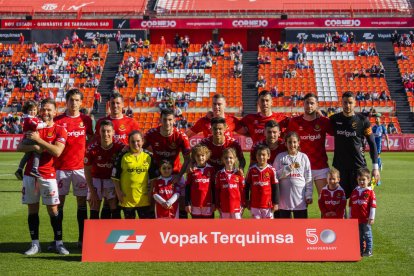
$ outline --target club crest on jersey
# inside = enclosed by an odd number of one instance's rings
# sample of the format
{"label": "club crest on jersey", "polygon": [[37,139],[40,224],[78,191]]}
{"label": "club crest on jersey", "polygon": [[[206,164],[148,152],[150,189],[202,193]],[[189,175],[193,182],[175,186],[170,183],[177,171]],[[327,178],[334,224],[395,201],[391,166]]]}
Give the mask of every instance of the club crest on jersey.
{"label": "club crest on jersey", "polygon": [[352,127],[353,129],[357,129],[357,122],[352,122]]}
{"label": "club crest on jersey", "polygon": [[85,127],[83,122],[80,122],[79,126],[80,128],[84,128]]}
{"label": "club crest on jersey", "polygon": [[126,129],[126,127],[125,126],[121,124],[119,127],[120,132],[121,131],[125,131]]}
{"label": "club crest on jersey", "polygon": [[98,156],[97,158],[98,160],[102,160],[102,156]]}
{"label": "club crest on jersey", "polygon": [[337,194],[337,198],[341,198],[342,197],[341,194]]}
{"label": "club crest on jersey", "polygon": [[264,175],[265,178],[269,178],[270,176],[268,172],[267,171]]}
{"label": "club crest on jersey", "polygon": [[370,194],[364,194],[364,199],[368,199],[369,195]]}
{"label": "club crest on jersey", "polygon": [[155,147],[157,147],[159,146],[159,142],[155,142],[154,146],[155,144]]}
{"label": "club crest on jersey", "polygon": [[209,172],[207,172],[207,177],[210,177],[211,175],[211,173]]}
{"label": "club crest on jersey", "polygon": [[237,176],[235,176],[234,179],[236,182],[239,182],[239,177]]}
{"label": "club crest on jersey", "polygon": [[177,145],[173,142],[172,142],[169,147],[172,149],[176,149],[177,147]]}
{"label": "club crest on jersey", "polygon": [[144,161],[142,165],[145,167],[149,166],[149,163],[146,161]]}
{"label": "club crest on jersey", "polygon": [[301,126],[299,126],[299,131],[303,131],[303,127]]}
{"label": "club crest on jersey", "polygon": [[319,125],[317,123],[314,128],[314,131],[321,131],[321,129]]}
{"label": "club crest on jersey", "polygon": [[53,132],[48,132],[47,134],[47,138],[52,138],[53,136]]}

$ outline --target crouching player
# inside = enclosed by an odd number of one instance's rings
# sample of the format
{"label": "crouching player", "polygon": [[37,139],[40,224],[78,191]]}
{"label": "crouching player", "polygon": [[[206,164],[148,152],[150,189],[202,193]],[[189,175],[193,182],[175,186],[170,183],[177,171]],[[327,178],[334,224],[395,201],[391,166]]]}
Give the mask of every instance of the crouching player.
{"label": "crouching player", "polygon": [[318,202],[321,213],[321,218],[336,218],[340,219],[344,218],[346,203],[346,199],[345,192],[342,188],[339,183],[340,179],[340,173],[336,168],[331,168],[328,174],[328,184],[322,188],[321,192],[319,196]]}
{"label": "crouching player", "polygon": [[260,219],[262,218],[273,219],[273,212],[278,211],[279,195],[279,188],[275,170],[272,166],[268,164],[268,160],[270,157],[270,150],[268,146],[262,145],[258,145],[256,149],[256,157],[257,163],[250,167],[245,182],[245,194],[246,206],[250,211],[253,218]]}
{"label": "crouching player", "polygon": [[222,160],[225,166],[225,167],[216,174],[215,187],[215,201],[217,208],[220,212],[220,218],[226,218],[241,219],[243,211],[242,206],[244,206],[244,178],[243,176],[236,166],[237,162],[237,152],[232,148],[227,148],[223,151]]}
{"label": "crouching player", "polygon": [[210,157],[211,153],[209,149],[203,145],[199,144],[192,148],[192,152],[191,155],[197,166],[187,173],[185,198],[186,206],[186,211],[191,214],[192,218],[212,218],[214,214],[214,189],[215,169],[206,162]]}
{"label": "crouching player", "polygon": [[112,122],[108,120],[104,120],[100,124],[99,132],[100,134],[98,139],[87,148],[84,160],[85,168],[85,175],[88,187],[88,199],[90,206],[90,219],[99,219],[99,214],[102,198],[104,198],[109,202],[111,213],[111,219],[120,219],[120,213],[116,212],[117,206],[115,187],[111,179],[111,174],[114,162],[117,156],[122,150],[124,148],[124,144],[118,141],[113,142],[114,134],[114,127]]}
{"label": "crouching player", "polygon": [[[350,213],[350,218],[358,219],[359,226],[360,244],[360,248],[361,256],[368,257],[372,256],[373,241],[372,234],[372,224],[374,223],[376,207],[376,199],[375,192],[371,189],[369,187],[371,176],[370,171],[366,168],[362,168],[358,170],[357,175],[358,186],[354,189],[351,195],[349,203]],[[364,247],[364,241],[365,243],[365,250]]]}
{"label": "crouching player", "polygon": [[175,219],[179,219],[179,215],[178,200],[180,196],[180,189],[178,184],[173,184],[173,165],[171,161],[167,160],[161,160],[159,164],[159,171],[161,175],[157,178],[152,181],[153,192],[152,192],[154,200],[156,201],[155,206],[155,218]]}

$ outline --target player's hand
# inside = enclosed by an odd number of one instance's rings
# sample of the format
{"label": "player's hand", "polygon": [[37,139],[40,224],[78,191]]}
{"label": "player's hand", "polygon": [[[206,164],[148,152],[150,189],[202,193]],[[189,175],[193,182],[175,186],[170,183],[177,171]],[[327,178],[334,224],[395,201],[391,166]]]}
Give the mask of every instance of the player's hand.
{"label": "player's hand", "polygon": [[26,138],[30,139],[36,142],[37,142],[41,139],[39,133],[36,131],[29,131],[27,132],[26,133]]}
{"label": "player's hand", "polygon": [[374,223],[374,219],[369,219],[368,222],[369,225],[373,225]]}
{"label": "player's hand", "polygon": [[116,191],[117,197],[119,202],[122,203],[123,203],[125,195],[122,191]]}
{"label": "player's hand", "polygon": [[240,167],[238,171],[241,176],[244,177],[244,170],[241,168]]}
{"label": "player's hand", "polygon": [[279,210],[279,208],[278,204],[274,204],[272,210],[273,208],[273,212],[274,212]]}
{"label": "player's hand", "polygon": [[378,169],[373,169],[372,171],[372,175],[375,179],[377,184],[380,180],[380,173]]}
{"label": "player's hand", "polygon": [[186,206],[185,209],[187,213],[191,213],[191,206]]}
{"label": "player's hand", "polygon": [[90,195],[89,200],[91,209],[98,210],[98,196],[96,191],[95,188],[90,190]]}
{"label": "player's hand", "polygon": [[163,208],[168,209],[171,207],[169,206],[168,202],[164,202],[161,204]]}
{"label": "player's hand", "polygon": [[306,202],[308,205],[313,203],[313,199],[312,198],[308,198],[307,200],[306,198]]}

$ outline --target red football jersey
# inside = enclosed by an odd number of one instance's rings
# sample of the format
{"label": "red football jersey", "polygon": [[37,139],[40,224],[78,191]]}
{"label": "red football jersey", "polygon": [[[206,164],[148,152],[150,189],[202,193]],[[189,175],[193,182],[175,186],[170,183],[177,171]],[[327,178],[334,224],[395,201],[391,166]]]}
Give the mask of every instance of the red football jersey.
{"label": "red football jersey", "polygon": [[128,138],[128,134],[134,130],[139,130],[139,124],[133,119],[126,116],[124,116],[121,118],[113,118],[110,116],[109,116],[99,119],[96,125],[96,135],[96,139],[99,139],[100,135],[99,128],[100,130],[100,125],[102,121],[107,120],[112,121],[114,128],[115,133],[114,137],[126,145],[130,144],[129,143]]}
{"label": "red football jersey", "polygon": [[173,161],[174,166],[173,170],[173,174],[179,174],[182,165],[180,161],[180,151],[184,155],[190,154],[191,150],[189,140],[187,135],[182,132],[174,127],[173,132],[170,136],[164,137],[160,132],[160,125],[159,127],[150,129],[145,136],[145,142],[143,148],[151,147],[155,163],[158,165],[161,160],[166,159]]}
{"label": "red football jersey", "polygon": [[216,174],[215,185],[215,193],[216,205],[222,212],[229,213],[236,213],[241,211],[241,206],[245,205],[244,204],[244,179],[242,175],[237,171],[228,172],[224,168]]}
{"label": "red football jersey", "polygon": [[[153,195],[157,194],[161,196],[164,200],[168,200],[176,193],[180,194],[179,187],[172,184],[172,177],[168,178],[158,177],[160,178],[155,179],[152,184],[153,188]],[[155,205],[156,217],[159,218],[176,218],[177,209],[179,205],[179,199],[172,205],[171,209],[166,209],[156,201]]]}
{"label": "red football jersey", "polygon": [[368,188],[361,188],[358,186],[352,191],[349,203],[350,211],[351,218],[357,218],[359,223],[367,223],[370,215],[371,208],[376,208],[376,199],[375,192]]}
{"label": "red football jersey", "polygon": [[241,160],[244,156],[243,157],[243,152],[239,143],[235,139],[228,136],[225,136],[225,140],[223,145],[215,145],[213,142],[213,136],[209,136],[208,138],[204,138],[200,143],[210,149],[211,153],[211,155],[208,161],[208,163],[214,167],[216,171],[217,171],[221,170],[224,166],[221,161],[223,150],[227,148],[233,148],[236,152],[238,159]]}
{"label": "red football jersey", "polygon": [[241,121],[243,125],[247,127],[248,132],[253,141],[253,144],[255,144],[262,140],[266,139],[265,138],[264,132],[266,123],[271,120],[274,120],[280,124],[280,128],[282,131],[285,127],[283,122],[285,122],[286,116],[282,113],[277,113],[273,112],[272,115],[268,116],[269,117],[264,116],[260,113],[253,114],[249,114],[243,117]]}
{"label": "red football jersey", "polygon": [[76,170],[84,168],[84,159],[86,148],[86,139],[87,135],[93,135],[92,124],[91,118],[89,116],[82,114],[76,117],[71,117],[63,114],[54,118],[54,122],[66,128],[67,132],[67,142],[65,148],[63,152],[56,162],[56,170]]}
{"label": "red football jersey", "polygon": [[[198,133],[202,132],[205,138],[211,135],[212,135],[211,122],[211,118],[204,116],[198,120],[190,130],[193,132],[198,134]],[[236,117],[232,115],[225,115],[225,120],[227,125],[227,129],[225,133],[227,135],[231,137],[235,131],[237,131],[241,126],[240,121],[241,120]]]}
{"label": "red football jersey", "polygon": [[300,137],[300,143],[301,151],[305,153],[309,158],[311,165],[311,170],[318,170],[328,168],[328,160],[325,146],[326,134],[331,132],[332,127],[329,118],[325,117],[320,117],[312,121],[308,121],[303,118],[303,115],[301,115],[290,119],[288,124],[287,131],[293,131],[297,132]]}
{"label": "red football jersey", "polygon": [[[345,209],[346,205],[346,198],[344,190],[339,186],[334,190],[330,190],[327,185],[322,188],[318,201],[318,204],[323,218],[337,218],[339,219],[344,218]],[[326,213],[335,212],[337,216],[326,217]]]}
{"label": "red football jersey", "polygon": [[186,185],[190,185],[191,206],[198,207],[210,207],[212,204],[212,190],[214,186],[215,174],[215,169],[211,166],[207,164],[204,168],[194,168],[192,172],[188,172],[187,175]]}
{"label": "red football jersey", "polygon": [[276,177],[276,171],[271,165],[267,165],[265,168],[261,169],[256,165],[249,168],[245,182],[250,184],[250,207],[257,208],[272,208],[273,205],[272,200],[272,196],[271,185],[277,185],[278,181]]}
{"label": "red football jersey", "polygon": [[[54,126],[44,128],[39,130],[39,134],[42,139],[47,142],[51,144],[58,142],[66,145],[67,137],[67,132],[65,128],[56,124],[52,125]],[[56,177],[55,165],[57,160],[61,157],[56,158],[46,151],[42,152],[38,169],[41,176],[45,179],[55,179]],[[30,172],[32,168],[33,164],[33,154],[28,161],[25,170],[25,175],[30,176]]]}
{"label": "red football jersey", "polygon": [[102,148],[100,141],[95,141],[89,145],[86,151],[84,162],[84,166],[92,166],[91,171],[92,177],[102,179],[110,179],[111,177],[112,169],[115,162],[116,157],[122,150],[125,146],[121,141],[115,141],[110,148],[106,149]]}
{"label": "red football jersey", "polygon": [[[275,159],[278,154],[287,150],[284,144],[283,145],[283,140],[279,139],[278,144],[278,146],[274,149],[270,149],[271,155],[270,154],[270,159],[268,160],[268,164],[273,165]],[[257,163],[256,154],[257,147],[260,145],[265,145],[267,146],[266,140],[264,140],[259,142],[254,145],[253,146],[250,152],[250,164]]]}
{"label": "red football jersey", "polygon": [[30,117],[28,116],[24,118],[23,123],[23,131],[24,133],[28,131],[36,131],[39,124],[40,123],[43,121],[36,117]]}

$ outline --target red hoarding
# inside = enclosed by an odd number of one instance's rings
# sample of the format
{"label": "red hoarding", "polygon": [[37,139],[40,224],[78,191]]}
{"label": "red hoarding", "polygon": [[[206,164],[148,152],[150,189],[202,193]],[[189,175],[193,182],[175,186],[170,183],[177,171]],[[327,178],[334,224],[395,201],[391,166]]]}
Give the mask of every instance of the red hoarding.
{"label": "red hoarding", "polygon": [[264,220],[245,219],[241,220],[215,219],[205,220],[158,220],[85,220],[85,226],[82,261],[87,262],[136,262],[159,261],[163,262],[174,261],[360,261],[358,225],[357,220],[331,219],[327,220],[317,219],[290,220],[286,219]]}
{"label": "red hoarding", "polygon": [[113,20],[106,20],[108,19],[100,20],[73,20],[69,19],[65,20],[50,20],[46,19],[26,20],[1,20],[1,27],[5,29],[113,29]]}

